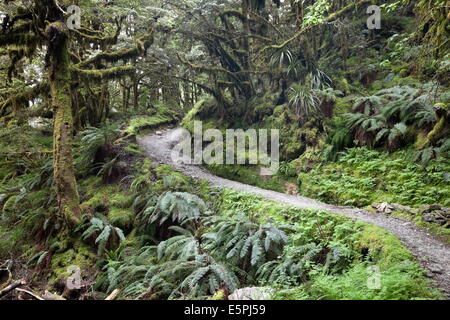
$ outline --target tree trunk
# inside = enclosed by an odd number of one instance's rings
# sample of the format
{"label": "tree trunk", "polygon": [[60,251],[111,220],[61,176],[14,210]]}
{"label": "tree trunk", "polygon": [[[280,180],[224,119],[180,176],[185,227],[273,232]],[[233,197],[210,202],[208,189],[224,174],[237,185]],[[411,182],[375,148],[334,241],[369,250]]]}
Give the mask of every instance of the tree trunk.
{"label": "tree trunk", "polygon": [[54,131],[53,142],[54,144],[53,157],[54,179],[56,188],[59,212],[69,226],[74,226],[80,222],[80,215],[79,198],[73,165],[72,150],[73,121],[70,92],[70,76],[68,47],[67,26],[61,22],[55,22],[47,27],[47,34],[50,40],[48,48],[49,74],[50,89],[52,100],[52,105],[54,112]]}

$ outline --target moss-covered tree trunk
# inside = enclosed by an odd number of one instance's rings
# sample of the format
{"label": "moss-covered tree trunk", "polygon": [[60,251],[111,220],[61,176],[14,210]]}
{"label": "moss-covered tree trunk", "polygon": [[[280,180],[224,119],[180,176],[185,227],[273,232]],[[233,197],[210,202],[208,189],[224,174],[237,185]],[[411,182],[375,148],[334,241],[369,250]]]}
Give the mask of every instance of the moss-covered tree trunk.
{"label": "moss-covered tree trunk", "polygon": [[49,39],[48,52],[48,72],[52,101],[52,106],[54,113],[54,144],[53,157],[54,179],[56,188],[58,205],[60,214],[70,226],[78,224],[80,220],[79,195],[77,189],[73,163],[72,150],[73,120],[70,91],[70,65],[68,49],[68,31],[66,25],[61,22],[54,22],[47,29],[47,35]]}

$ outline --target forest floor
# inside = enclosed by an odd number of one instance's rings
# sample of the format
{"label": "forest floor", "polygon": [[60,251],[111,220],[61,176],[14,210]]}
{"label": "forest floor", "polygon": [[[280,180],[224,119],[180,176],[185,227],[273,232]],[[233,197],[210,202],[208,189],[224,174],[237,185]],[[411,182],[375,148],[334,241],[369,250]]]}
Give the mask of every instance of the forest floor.
{"label": "forest floor", "polygon": [[285,194],[252,186],[238,182],[229,180],[213,175],[201,166],[174,162],[171,156],[172,148],[183,139],[183,130],[179,128],[171,128],[139,138],[139,143],[145,150],[148,157],[159,163],[166,164],[193,178],[206,180],[213,186],[253,193],[270,200],[301,208],[322,210],[342,215],[381,227],[392,233],[412,252],[415,257],[427,271],[427,277],[432,278],[450,299],[450,244],[443,242],[437,237],[416,226],[413,222],[408,222],[381,214],[373,213],[355,208],[330,205],[305,197]]}

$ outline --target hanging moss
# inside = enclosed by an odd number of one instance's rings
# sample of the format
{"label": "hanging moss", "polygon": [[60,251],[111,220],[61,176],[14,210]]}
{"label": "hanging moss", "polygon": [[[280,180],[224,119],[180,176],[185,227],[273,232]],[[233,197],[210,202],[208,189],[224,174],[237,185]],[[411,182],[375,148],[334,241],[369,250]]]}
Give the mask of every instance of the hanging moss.
{"label": "hanging moss", "polygon": [[29,33],[11,33],[4,35],[0,35],[0,46],[18,45],[27,47],[30,46],[34,46],[39,41],[39,37],[33,34]]}
{"label": "hanging moss", "polygon": [[154,40],[153,33],[149,33],[136,41],[136,45],[134,47],[125,49],[118,50],[111,52],[103,52],[91,58],[81,62],[74,66],[75,69],[82,69],[90,65],[95,65],[101,63],[112,63],[120,61],[120,60],[125,61],[132,59],[145,54],[145,51],[152,45]]}
{"label": "hanging moss", "polygon": [[94,80],[113,79],[122,77],[136,73],[136,68],[132,66],[120,66],[118,67],[113,67],[108,69],[96,70],[87,70],[79,69],[74,67],[70,69],[79,75],[79,76],[88,78],[90,80]]}
{"label": "hanging moss", "polygon": [[[5,101],[0,102],[0,115],[4,115],[18,109],[17,106],[28,106],[28,102],[36,98],[49,90],[49,86],[48,82],[42,82],[31,88],[25,90],[16,94],[11,94],[8,99],[4,100]],[[22,111],[24,110],[19,110]]]}

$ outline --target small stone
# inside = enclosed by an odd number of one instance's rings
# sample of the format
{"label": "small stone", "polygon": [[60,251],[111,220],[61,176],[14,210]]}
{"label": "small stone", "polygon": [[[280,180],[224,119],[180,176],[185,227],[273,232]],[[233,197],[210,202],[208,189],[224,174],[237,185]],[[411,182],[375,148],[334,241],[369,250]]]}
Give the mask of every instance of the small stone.
{"label": "small stone", "polygon": [[433,273],[438,274],[442,274],[443,272],[442,268],[440,266],[433,264],[432,264],[428,266],[428,269]]}
{"label": "small stone", "polygon": [[426,214],[422,217],[422,221],[430,223],[436,223],[434,224],[444,225],[447,223],[448,219],[444,216],[438,211],[439,212],[434,212]]}
{"label": "small stone", "polygon": [[419,207],[419,213],[421,214],[425,213],[429,213],[436,210],[441,210],[441,206],[437,204],[432,204],[434,205],[424,205]]}
{"label": "small stone", "polygon": [[376,207],[377,211],[377,212],[382,213],[391,214],[394,208],[386,202],[384,202],[382,203]]}

